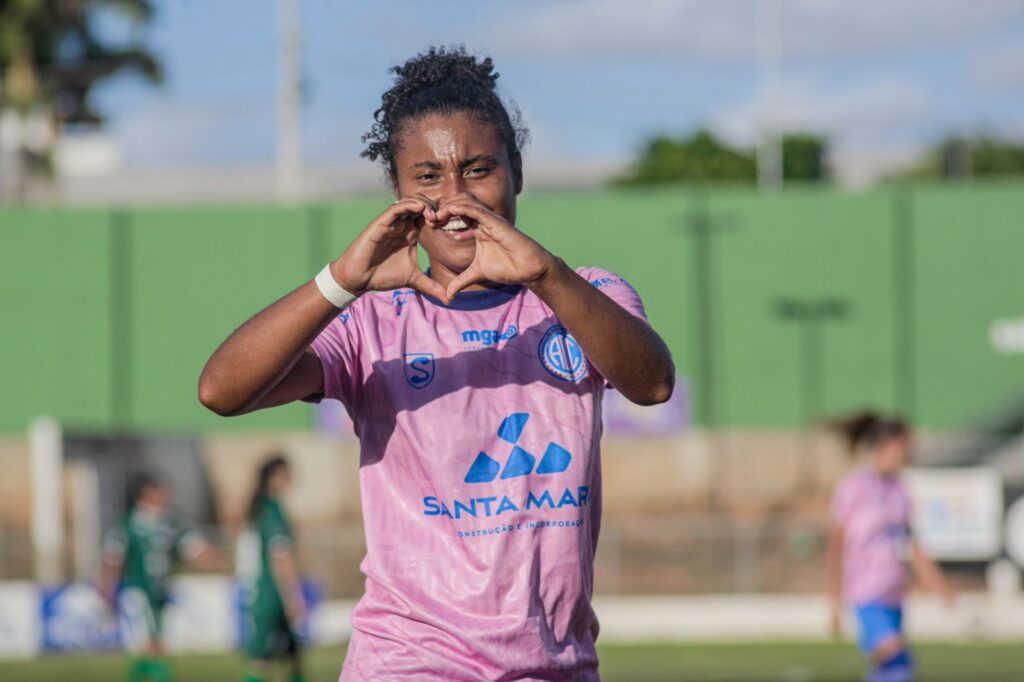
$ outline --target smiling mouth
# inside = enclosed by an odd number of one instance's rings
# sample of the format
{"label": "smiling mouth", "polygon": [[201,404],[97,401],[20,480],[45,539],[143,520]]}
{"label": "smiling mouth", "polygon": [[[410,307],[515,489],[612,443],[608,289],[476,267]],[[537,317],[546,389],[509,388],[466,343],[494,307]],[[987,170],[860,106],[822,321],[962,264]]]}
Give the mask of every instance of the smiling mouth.
{"label": "smiling mouth", "polygon": [[447,232],[461,232],[470,229],[470,225],[461,217],[452,217],[444,226],[437,228],[442,231]]}

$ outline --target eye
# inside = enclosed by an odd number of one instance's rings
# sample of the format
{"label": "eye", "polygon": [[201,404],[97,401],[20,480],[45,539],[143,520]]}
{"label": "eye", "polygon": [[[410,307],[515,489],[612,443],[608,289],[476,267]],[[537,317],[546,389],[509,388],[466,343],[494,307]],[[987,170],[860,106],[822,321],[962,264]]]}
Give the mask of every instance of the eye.
{"label": "eye", "polygon": [[466,171],[465,175],[468,177],[481,177],[488,174],[492,169],[488,166],[474,166]]}
{"label": "eye", "polygon": [[428,183],[437,181],[440,177],[438,173],[432,172],[425,172],[416,176],[418,181]]}

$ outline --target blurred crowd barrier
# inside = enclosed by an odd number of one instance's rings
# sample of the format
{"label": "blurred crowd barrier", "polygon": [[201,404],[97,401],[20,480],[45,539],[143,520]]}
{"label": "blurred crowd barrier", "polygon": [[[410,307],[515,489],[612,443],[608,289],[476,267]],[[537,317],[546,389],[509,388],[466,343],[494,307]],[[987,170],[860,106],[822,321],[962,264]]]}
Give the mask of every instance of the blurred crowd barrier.
{"label": "blurred crowd barrier", "polygon": [[[596,592],[611,594],[804,593],[820,590],[832,487],[855,463],[835,436],[819,431],[689,431],[674,436],[607,436],[602,448],[602,524],[595,569]],[[314,433],[252,433],[238,435],[138,438],[65,435],[61,496],[52,500],[54,521],[62,538],[54,574],[65,580],[94,578],[103,533],[123,519],[123,486],[134,466],[158,473],[170,485],[175,506],[229,553],[241,528],[258,466],[271,453],[283,453],[292,463],[293,485],[284,501],[297,530],[303,568],[329,598],[358,598],[364,587],[359,565],[366,551],[361,518],[358,442],[350,438]],[[944,464],[953,476],[915,474],[909,478],[919,502],[917,524],[926,541],[936,532],[938,557],[974,561],[980,566],[1002,553],[1005,476],[990,467],[948,469],[949,462],[930,461],[921,454],[916,465]],[[0,580],[27,580],[42,576],[33,536],[29,439],[7,439],[0,448],[0,463],[9,474],[0,482]],[[926,433],[918,439],[924,444],[948,442],[952,437]],[[470,519],[472,528],[487,526],[488,518]],[[969,580],[979,583],[983,572],[977,569]]]}

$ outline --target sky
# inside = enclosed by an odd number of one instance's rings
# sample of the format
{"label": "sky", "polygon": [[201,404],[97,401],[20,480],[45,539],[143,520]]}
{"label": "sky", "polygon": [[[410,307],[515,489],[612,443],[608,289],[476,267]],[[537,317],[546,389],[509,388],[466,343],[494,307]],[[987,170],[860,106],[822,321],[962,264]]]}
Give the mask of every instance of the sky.
{"label": "sky", "polygon": [[[526,164],[627,163],[650,135],[683,135],[706,126],[737,145],[754,145],[759,101],[755,59],[756,0],[523,0],[477,3],[458,0],[301,0],[304,86],[304,157],[308,165],[356,166],[371,116],[390,80],[387,69],[432,45],[460,43],[495,61],[503,94],[517,102],[532,133]],[[780,0],[783,51],[780,87],[770,106],[771,116],[786,128],[827,135],[839,172],[871,175],[908,162],[934,141],[950,133],[989,133],[1024,140],[1024,0]],[[166,82],[154,88],[135,76],[120,76],[97,89],[95,103],[107,116],[127,167],[258,165],[272,163],[275,151],[277,0],[154,0],[157,15],[147,27],[131,27],[111,15],[100,16],[101,31],[115,40],[139,37],[160,57],[166,72]]]}

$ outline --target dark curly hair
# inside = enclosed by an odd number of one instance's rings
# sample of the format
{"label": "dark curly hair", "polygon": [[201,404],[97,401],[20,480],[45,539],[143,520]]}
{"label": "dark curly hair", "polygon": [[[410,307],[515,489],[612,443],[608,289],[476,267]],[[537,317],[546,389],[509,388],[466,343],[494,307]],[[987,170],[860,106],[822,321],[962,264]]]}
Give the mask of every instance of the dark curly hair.
{"label": "dark curly hair", "polygon": [[518,107],[511,101],[503,102],[495,90],[499,75],[494,69],[493,61],[488,57],[481,60],[466,52],[465,46],[433,47],[388,71],[395,76],[394,85],[383,94],[380,108],[375,111],[373,128],[361,138],[369,143],[361,155],[373,161],[382,159],[389,182],[394,185],[396,181],[395,159],[403,126],[406,122],[434,114],[447,115],[456,112],[467,112],[479,120],[492,124],[505,147],[518,182],[522,180],[522,151],[529,139],[529,131],[522,122]]}

